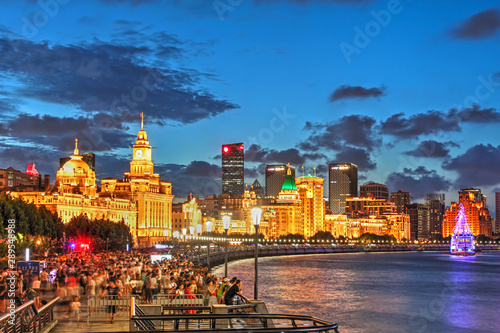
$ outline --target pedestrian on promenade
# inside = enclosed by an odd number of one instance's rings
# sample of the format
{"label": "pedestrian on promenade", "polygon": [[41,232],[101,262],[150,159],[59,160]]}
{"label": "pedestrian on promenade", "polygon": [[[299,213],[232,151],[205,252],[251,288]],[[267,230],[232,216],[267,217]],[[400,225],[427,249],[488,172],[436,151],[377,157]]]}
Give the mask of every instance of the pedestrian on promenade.
{"label": "pedestrian on promenade", "polygon": [[109,295],[108,299],[111,303],[108,307],[108,312],[110,320],[109,322],[113,325],[116,313],[116,304],[114,304],[117,299],[122,296],[122,293],[120,292],[118,287],[117,287],[114,279],[110,279],[109,284],[105,290],[104,290],[100,296],[102,299],[106,294]]}

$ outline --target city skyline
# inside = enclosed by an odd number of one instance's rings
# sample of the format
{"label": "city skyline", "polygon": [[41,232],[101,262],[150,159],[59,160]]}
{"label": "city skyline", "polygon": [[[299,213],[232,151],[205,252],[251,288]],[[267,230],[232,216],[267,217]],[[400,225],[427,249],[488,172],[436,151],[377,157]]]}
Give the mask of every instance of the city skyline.
{"label": "city skyline", "polygon": [[456,201],[459,188],[482,188],[493,213],[494,192],[500,191],[500,179],[497,172],[500,161],[499,133],[500,69],[497,64],[499,49],[500,12],[494,0],[477,3],[389,1],[244,1],[223,7],[191,1],[166,4],[156,1],[89,1],[84,4],[70,1],[24,1],[5,1],[0,28],[0,68],[2,87],[0,94],[0,148],[1,168],[11,167],[24,171],[29,162],[35,162],[38,170],[54,178],[60,159],[72,151],[73,139],[79,137],[81,153],[96,153],[96,178],[119,177],[128,169],[141,111],[154,153],[153,162],[162,179],[172,182],[172,191],[178,200],[190,194],[203,195],[221,192],[221,145],[230,142],[243,142],[245,147],[245,183],[265,182],[265,164],[289,164],[312,174],[315,166],[319,178],[328,179],[328,164],[341,162],[358,164],[359,185],[372,181],[388,185],[390,192],[402,189],[422,203],[426,193],[445,193],[447,202]]}

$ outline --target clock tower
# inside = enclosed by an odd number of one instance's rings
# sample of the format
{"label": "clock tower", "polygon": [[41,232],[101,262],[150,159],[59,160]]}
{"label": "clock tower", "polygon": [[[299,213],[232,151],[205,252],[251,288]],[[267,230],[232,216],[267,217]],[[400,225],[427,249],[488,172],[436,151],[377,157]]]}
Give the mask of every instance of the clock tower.
{"label": "clock tower", "polygon": [[132,160],[130,163],[130,178],[138,177],[145,178],[154,176],[154,164],[152,161],[151,147],[147,138],[147,134],[143,127],[143,121],[141,118],[141,129],[138,133],[138,136],[134,145],[133,146],[133,153]]}

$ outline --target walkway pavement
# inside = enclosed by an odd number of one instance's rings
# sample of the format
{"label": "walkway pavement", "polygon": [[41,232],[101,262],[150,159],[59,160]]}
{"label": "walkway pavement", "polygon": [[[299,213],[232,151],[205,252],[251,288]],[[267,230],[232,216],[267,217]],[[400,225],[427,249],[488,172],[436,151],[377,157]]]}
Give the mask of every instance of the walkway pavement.
{"label": "walkway pavement", "polygon": [[[63,303],[57,303],[54,309],[54,319],[58,321],[57,325],[49,332],[54,333],[71,333],[94,332],[129,332],[129,320],[128,316],[117,316],[113,324],[110,324],[108,318],[103,317],[101,318],[91,318],[91,320],[88,324],[87,306],[86,297],[81,297],[80,299],[82,312],[80,316],[80,320],[71,316],[68,312],[68,305]],[[44,295],[40,295],[40,298],[49,301],[56,297],[53,292],[48,292]]]}

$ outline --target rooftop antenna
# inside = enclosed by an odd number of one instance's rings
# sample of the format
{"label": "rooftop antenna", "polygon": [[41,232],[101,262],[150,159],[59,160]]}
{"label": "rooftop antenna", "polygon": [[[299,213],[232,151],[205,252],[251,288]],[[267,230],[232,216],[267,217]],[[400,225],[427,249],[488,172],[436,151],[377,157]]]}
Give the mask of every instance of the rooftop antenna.
{"label": "rooftop antenna", "polygon": [[141,119],[141,130],[143,130],[143,113],[142,111],[140,115]]}
{"label": "rooftop antenna", "polygon": [[305,177],[304,170],[304,166],[301,166],[303,175],[303,177]]}
{"label": "rooftop antenna", "polygon": [[316,177],[316,168],[314,166],[313,170],[314,168],[314,177]]}

